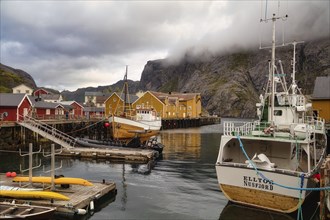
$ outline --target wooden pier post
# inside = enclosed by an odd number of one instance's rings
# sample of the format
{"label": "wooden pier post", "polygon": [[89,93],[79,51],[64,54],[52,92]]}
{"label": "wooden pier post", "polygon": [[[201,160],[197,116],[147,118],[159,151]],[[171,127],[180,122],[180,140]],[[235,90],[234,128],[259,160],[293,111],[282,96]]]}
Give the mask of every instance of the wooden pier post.
{"label": "wooden pier post", "polygon": [[[329,211],[330,205],[330,192],[327,190],[321,190],[320,193],[320,218],[321,220],[325,220],[330,219],[330,209]],[[330,155],[328,155],[324,163],[322,164],[320,172],[320,187],[329,187],[330,185]]]}

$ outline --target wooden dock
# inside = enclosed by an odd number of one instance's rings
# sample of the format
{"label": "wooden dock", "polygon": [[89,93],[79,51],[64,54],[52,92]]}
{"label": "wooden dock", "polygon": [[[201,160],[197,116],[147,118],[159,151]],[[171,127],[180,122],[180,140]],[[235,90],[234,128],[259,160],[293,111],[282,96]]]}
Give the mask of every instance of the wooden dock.
{"label": "wooden dock", "polygon": [[[42,200],[36,199],[26,200],[9,198],[5,198],[0,196],[0,201],[5,201],[10,202],[15,200],[15,203],[29,203],[33,205],[52,207],[56,208],[55,216],[61,216],[66,218],[72,218],[80,213],[89,212],[95,211],[90,209],[91,202],[93,203],[94,209],[98,209],[97,204],[105,198],[111,201],[115,198],[116,192],[116,186],[114,182],[107,182],[103,180],[98,182],[96,181],[89,181],[93,183],[93,186],[70,185],[70,188],[63,188],[60,186],[56,186],[54,192],[60,193],[70,198],[70,201],[46,200]],[[0,174],[0,181],[1,185],[20,187],[20,183],[12,182],[12,178],[4,176],[6,174]],[[43,189],[43,184],[34,183],[32,188],[38,188]],[[23,186],[26,183],[22,183]],[[31,188],[30,186],[27,188]]]}
{"label": "wooden dock", "polygon": [[141,162],[146,163],[157,158],[160,154],[156,151],[147,149],[129,148],[119,147],[97,148],[76,147],[69,149],[63,149],[62,153],[58,156],[77,158],[97,159],[110,160],[118,160],[128,162]]}

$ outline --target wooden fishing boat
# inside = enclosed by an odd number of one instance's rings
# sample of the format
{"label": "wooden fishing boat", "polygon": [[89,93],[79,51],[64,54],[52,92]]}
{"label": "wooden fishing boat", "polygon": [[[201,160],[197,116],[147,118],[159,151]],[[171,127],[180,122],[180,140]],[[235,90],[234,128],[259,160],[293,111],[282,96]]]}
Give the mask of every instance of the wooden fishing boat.
{"label": "wooden fishing boat", "polygon": [[[296,84],[295,77],[295,48],[297,43],[293,41],[292,80],[291,86],[287,88],[286,78],[280,61],[280,69],[275,66],[275,21],[280,18],[274,16],[266,21],[273,21],[272,57],[271,58],[268,83],[265,94],[260,96],[260,103],[257,103],[257,114],[259,119],[253,122],[224,122],[224,132],[221,138],[220,147],[216,165],[216,169],[219,186],[226,197],[232,202],[286,213],[290,213],[300,209],[301,205],[313,191],[320,190],[314,177],[323,162],[326,151],[326,132],[324,120],[312,115],[311,106]],[[281,70],[280,75],[276,70]]]}
{"label": "wooden fishing boat", "polygon": [[[132,110],[129,102],[128,101],[129,94],[128,89],[127,75],[128,69],[126,65],[126,72],[124,78],[124,84],[122,92],[124,99],[123,106],[118,106],[113,113],[108,119],[111,126],[110,130],[111,134],[110,135],[113,140],[131,140],[132,138],[139,137],[142,141],[146,141],[150,137],[158,134],[161,128],[161,118],[157,114],[157,112],[153,109],[140,109]],[[117,112],[122,112],[122,114],[117,114]]]}
{"label": "wooden fishing boat", "polygon": [[[57,178],[54,178],[54,184],[70,184],[75,185],[92,186],[93,184],[87,180],[81,178],[67,177],[61,177]],[[51,177],[47,176],[40,176],[36,177],[32,177],[31,181],[34,183],[42,183],[51,184]],[[18,176],[12,179],[13,182],[29,182],[29,177],[27,176]]]}
{"label": "wooden fishing boat", "polygon": [[54,208],[49,207],[39,206],[24,204],[15,204],[11,203],[1,202],[0,205],[0,219],[30,219],[34,220],[41,219],[52,219],[53,216],[56,209]]}

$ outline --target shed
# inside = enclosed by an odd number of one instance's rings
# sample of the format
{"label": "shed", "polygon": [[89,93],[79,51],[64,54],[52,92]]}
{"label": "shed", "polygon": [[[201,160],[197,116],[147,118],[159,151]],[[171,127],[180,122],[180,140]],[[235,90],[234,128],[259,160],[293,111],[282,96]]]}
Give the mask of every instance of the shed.
{"label": "shed", "polygon": [[28,114],[32,108],[32,104],[27,95],[28,94],[18,93],[14,94],[10,93],[0,93],[0,114],[2,115],[6,115],[6,117],[2,117],[3,122],[4,121],[18,121],[20,118],[21,120],[20,116],[24,116]]}

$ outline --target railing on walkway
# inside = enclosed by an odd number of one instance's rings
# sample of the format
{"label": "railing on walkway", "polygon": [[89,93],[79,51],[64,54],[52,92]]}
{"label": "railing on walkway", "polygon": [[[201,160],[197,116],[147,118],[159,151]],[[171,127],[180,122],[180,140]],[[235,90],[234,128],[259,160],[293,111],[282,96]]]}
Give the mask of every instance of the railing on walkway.
{"label": "railing on walkway", "polygon": [[51,140],[57,143],[66,148],[71,148],[75,146],[76,140],[76,139],[71,136],[67,135],[66,133],[62,132],[47,124],[43,122],[37,120],[29,116],[20,116],[20,121],[18,122],[20,125],[25,127],[35,132],[36,132],[42,136]]}

